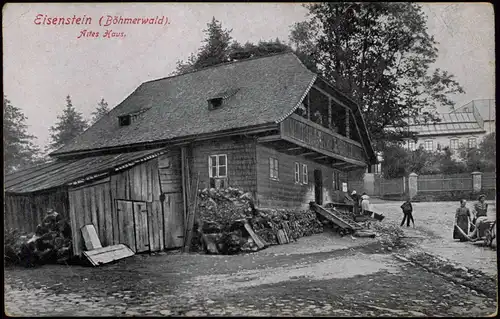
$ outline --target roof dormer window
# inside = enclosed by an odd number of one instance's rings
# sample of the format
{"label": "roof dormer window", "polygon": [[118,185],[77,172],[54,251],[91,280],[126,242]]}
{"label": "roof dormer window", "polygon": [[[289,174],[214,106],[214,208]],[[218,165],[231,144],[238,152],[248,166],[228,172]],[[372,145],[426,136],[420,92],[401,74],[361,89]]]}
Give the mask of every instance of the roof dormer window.
{"label": "roof dormer window", "polygon": [[220,107],[221,106],[222,106],[223,99],[221,98],[213,98],[208,100],[208,104],[209,110],[212,110]]}
{"label": "roof dormer window", "polygon": [[137,121],[143,116],[146,111],[150,109],[151,108],[143,108],[143,109],[132,112],[127,114],[119,115],[118,114],[119,126],[128,126]]}
{"label": "roof dormer window", "polygon": [[122,126],[129,126],[131,123],[131,115],[128,114],[128,115],[119,116],[118,118],[119,120],[119,125]]}
{"label": "roof dormer window", "polygon": [[208,106],[209,110],[213,110],[219,108],[223,105],[223,101],[228,99],[234,95],[240,90],[238,89],[228,89],[212,96],[212,97],[207,100],[208,102]]}

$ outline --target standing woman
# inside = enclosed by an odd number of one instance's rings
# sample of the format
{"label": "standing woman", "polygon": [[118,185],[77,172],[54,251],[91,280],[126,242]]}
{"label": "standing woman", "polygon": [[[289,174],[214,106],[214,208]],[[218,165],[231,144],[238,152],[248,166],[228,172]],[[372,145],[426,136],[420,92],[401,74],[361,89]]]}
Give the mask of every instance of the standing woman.
{"label": "standing woman", "polygon": [[470,226],[472,216],[470,210],[466,206],[466,200],[462,199],[460,202],[460,207],[456,209],[455,220],[453,235],[453,239],[458,239],[461,241],[466,241]]}

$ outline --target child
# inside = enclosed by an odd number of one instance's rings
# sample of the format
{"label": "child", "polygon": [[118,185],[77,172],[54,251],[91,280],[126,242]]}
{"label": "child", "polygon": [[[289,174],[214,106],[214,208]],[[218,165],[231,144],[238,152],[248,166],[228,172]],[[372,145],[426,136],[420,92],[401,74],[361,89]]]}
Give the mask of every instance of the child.
{"label": "child", "polygon": [[407,225],[408,228],[410,225],[410,219],[413,224],[413,227],[415,227],[414,220],[412,214],[413,209],[412,207],[411,200],[409,197],[401,206],[401,208],[403,211],[404,216],[402,221],[401,226],[403,226],[406,219]]}

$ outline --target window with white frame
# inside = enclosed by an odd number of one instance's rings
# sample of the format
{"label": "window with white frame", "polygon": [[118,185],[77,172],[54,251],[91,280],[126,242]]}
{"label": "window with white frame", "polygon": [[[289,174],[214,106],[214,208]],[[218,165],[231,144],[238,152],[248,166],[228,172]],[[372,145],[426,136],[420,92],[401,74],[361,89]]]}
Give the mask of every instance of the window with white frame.
{"label": "window with white frame", "polygon": [[416,144],[414,140],[410,139],[409,141],[408,139],[408,149],[411,151],[415,151],[416,147]]}
{"label": "window with white frame", "polygon": [[220,188],[225,188],[227,185],[227,154],[220,154],[218,155],[209,155],[209,167],[210,187],[219,189]]}
{"label": "window with white frame", "polygon": [[302,164],[302,180],[303,184],[308,184],[308,173],[307,166],[306,164]]}
{"label": "window with white frame", "polygon": [[433,151],[433,141],[431,140],[426,140],[424,144],[424,149],[427,151]]}
{"label": "window with white frame", "polygon": [[210,170],[209,173],[211,178],[223,178],[227,177],[227,155],[225,154],[221,154],[219,155],[211,155],[209,158],[209,166]]}
{"label": "window with white frame", "polygon": [[295,183],[300,183],[300,164],[297,162],[295,162],[295,170],[294,174],[295,178]]}
{"label": "window with white frame", "polygon": [[459,148],[459,142],[458,144],[459,140],[457,139],[451,139],[450,142],[450,148],[451,150],[455,150]]}
{"label": "window with white frame", "polygon": [[476,138],[469,138],[468,141],[468,148],[474,148],[478,145],[477,144]]}
{"label": "window with white frame", "polygon": [[270,179],[277,180],[278,180],[278,160],[275,158],[270,157],[269,159],[270,173]]}

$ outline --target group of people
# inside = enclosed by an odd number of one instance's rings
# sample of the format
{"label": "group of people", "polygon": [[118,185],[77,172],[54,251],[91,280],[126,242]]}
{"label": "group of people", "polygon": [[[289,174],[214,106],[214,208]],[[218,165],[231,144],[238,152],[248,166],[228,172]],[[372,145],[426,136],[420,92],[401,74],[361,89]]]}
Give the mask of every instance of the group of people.
{"label": "group of people", "polygon": [[371,211],[369,200],[369,197],[365,192],[360,196],[354,189],[351,194],[351,197],[354,203],[353,209],[354,211],[355,216],[370,215],[374,212]]}
{"label": "group of people", "polygon": [[455,222],[453,234],[453,239],[458,239],[461,241],[477,241],[479,236],[478,231],[479,225],[487,220],[487,213],[488,205],[489,204],[485,203],[486,197],[485,195],[480,195],[476,204],[475,203],[472,212],[467,207],[467,202],[464,198],[460,202],[460,207],[456,211],[455,218]]}

